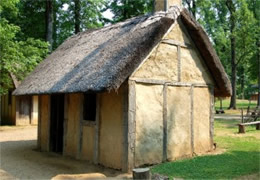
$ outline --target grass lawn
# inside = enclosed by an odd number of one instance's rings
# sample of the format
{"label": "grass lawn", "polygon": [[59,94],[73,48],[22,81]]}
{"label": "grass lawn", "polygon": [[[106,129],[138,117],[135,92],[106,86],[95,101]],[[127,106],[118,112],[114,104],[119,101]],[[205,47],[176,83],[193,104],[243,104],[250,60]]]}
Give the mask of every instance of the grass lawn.
{"label": "grass lawn", "polygon": [[[230,99],[228,98],[223,100],[222,101],[222,106],[225,111],[225,114],[239,114],[240,116],[241,112],[240,109],[242,109],[242,108],[246,110],[247,109],[249,105],[249,101],[247,100],[237,99],[237,110],[228,110],[228,108],[230,104]],[[257,101],[251,101],[250,104],[250,108],[254,109],[257,105]],[[215,104],[215,110],[220,109],[220,101],[216,99]]]}
{"label": "grass lawn", "polygon": [[246,127],[246,134],[237,134],[238,129],[236,125],[240,121],[234,120],[215,120],[215,136],[214,140],[217,144],[217,150],[221,151],[222,149],[223,154],[213,155],[208,155],[195,157],[195,158],[166,163],[155,166],[152,169],[152,173],[157,173],[168,176],[172,179],[173,177],[177,178],[190,179],[254,179],[260,179],[260,132],[255,130],[255,127]]}

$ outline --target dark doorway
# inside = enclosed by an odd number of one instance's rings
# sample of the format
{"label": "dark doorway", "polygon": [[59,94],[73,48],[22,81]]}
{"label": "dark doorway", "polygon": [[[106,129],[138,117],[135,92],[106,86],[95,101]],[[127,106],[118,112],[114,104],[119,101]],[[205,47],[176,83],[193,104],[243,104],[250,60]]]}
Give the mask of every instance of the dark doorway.
{"label": "dark doorway", "polygon": [[62,153],[63,149],[63,134],[64,126],[63,128],[64,116],[64,94],[54,94],[56,95],[51,95],[51,108],[50,135],[50,151],[58,153]]}

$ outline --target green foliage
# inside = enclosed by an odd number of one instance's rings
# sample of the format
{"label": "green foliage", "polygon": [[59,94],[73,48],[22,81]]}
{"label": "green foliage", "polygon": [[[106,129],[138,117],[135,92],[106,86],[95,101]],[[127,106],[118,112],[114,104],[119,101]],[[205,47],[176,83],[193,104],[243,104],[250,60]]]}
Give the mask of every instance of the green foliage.
{"label": "green foliage", "polygon": [[230,16],[230,12],[229,12],[226,4],[226,0],[195,0],[196,4],[196,12],[198,20],[203,26],[210,37],[218,55],[225,69],[229,76],[231,76],[231,48],[230,39],[233,35],[236,40],[236,58],[237,64],[236,64],[238,72],[237,73],[237,81],[238,79],[237,91],[238,97],[242,98],[249,96],[251,83],[252,84],[256,83],[258,77],[257,76],[258,69],[257,60],[257,42],[260,36],[260,28],[259,24],[260,20],[259,15],[260,1],[256,0],[232,0],[235,5],[235,30],[231,35],[230,27],[231,29]]}
{"label": "green foliage", "polygon": [[140,0],[136,1],[130,0],[111,0],[108,6],[112,11],[114,15],[113,22],[117,22],[140,15],[145,14],[148,12],[152,12],[153,6],[153,0]]}
{"label": "green foliage", "polygon": [[[57,36],[55,44],[56,42],[56,47],[60,44],[66,39],[70,36],[74,34],[74,29],[75,23],[74,14],[75,6],[74,1],[70,0],[59,0],[57,1],[56,2],[56,18],[54,26],[56,26],[56,30]],[[90,29],[102,27],[104,23],[102,12],[105,7],[106,1],[104,0],[81,0],[80,3],[80,30],[83,31]],[[63,8],[66,7],[68,8]],[[55,37],[54,40],[55,42]]]}
{"label": "green foliage", "polygon": [[28,73],[32,71],[35,66],[44,58],[47,53],[47,48],[48,44],[42,41],[33,39],[34,38],[28,38],[24,41],[20,40],[17,36],[21,30],[19,26],[9,23],[7,19],[2,16],[2,12],[4,13],[8,11],[14,15],[19,11],[15,8],[18,1],[11,1],[1,1],[0,8],[1,12],[0,27],[0,75],[1,75],[0,82],[0,94],[3,94],[7,92],[8,88],[12,87],[12,81],[10,75],[11,73],[15,75],[18,79],[18,80],[22,80]]}
{"label": "green foliage", "polygon": [[215,120],[215,128],[217,132],[217,136],[215,138],[218,148],[222,148],[227,149],[225,153],[217,155],[211,155],[196,157],[192,159],[181,160],[174,162],[170,162],[155,166],[152,170],[153,173],[157,173],[169,176],[170,178],[177,177],[188,179],[232,179],[241,176],[253,174],[258,174],[255,176],[259,177],[260,159],[259,152],[260,154],[260,145],[259,136],[257,136],[257,132],[254,127],[247,127],[247,135],[243,136],[234,136],[238,130],[237,125],[238,121],[234,120]]}

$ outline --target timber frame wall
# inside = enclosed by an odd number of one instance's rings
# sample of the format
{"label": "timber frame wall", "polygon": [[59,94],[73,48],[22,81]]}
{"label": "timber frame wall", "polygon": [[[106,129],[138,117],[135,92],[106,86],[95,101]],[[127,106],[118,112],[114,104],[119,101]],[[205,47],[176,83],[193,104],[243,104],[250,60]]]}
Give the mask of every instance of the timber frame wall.
{"label": "timber frame wall", "polygon": [[[135,86],[136,84],[157,85],[162,85],[164,90],[163,91],[163,161],[161,162],[166,162],[167,158],[167,101],[167,86],[180,87],[190,87],[191,97],[190,104],[191,102],[191,127],[190,125],[191,133],[191,140],[192,154],[194,154],[194,135],[193,131],[194,127],[194,122],[193,117],[194,119],[193,111],[194,113],[193,105],[194,107],[193,97],[193,93],[194,87],[207,88],[210,90],[210,120],[209,118],[210,124],[210,128],[209,130],[211,143],[211,147],[213,147],[214,124],[214,86],[209,84],[191,83],[172,83],[165,81],[152,80],[144,79],[133,78],[129,79],[129,83],[128,106],[128,135],[127,133],[128,141],[128,149],[126,150],[128,155],[128,159],[126,161],[127,167],[123,167],[123,170],[126,171],[131,172],[134,167],[135,169],[135,164],[134,160],[135,152],[136,118],[135,120],[136,110],[136,95]],[[124,122],[127,122],[126,118]]]}
{"label": "timber frame wall", "polygon": [[[128,145],[126,150],[125,148],[125,153],[127,154],[126,165],[123,169],[125,171],[131,172],[132,169],[136,167],[135,162],[136,126],[136,85],[140,84],[147,85],[159,85],[163,86],[163,134],[163,149],[162,162],[167,161],[167,135],[168,137],[167,128],[167,88],[172,86],[173,87],[190,87],[190,108],[191,106],[190,115],[190,120],[191,140],[190,138],[191,146],[191,156],[195,155],[194,144],[194,88],[208,88],[210,96],[209,101],[209,114],[210,112],[209,122],[210,128],[209,127],[210,142],[211,149],[213,146],[214,122],[214,85],[211,83],[200,83],[186,82],[182,82],[182,69],[181,48],[190,49],[194,49],[197,53],[198,51],[193,41],[191,41],[191,44],[186,42],[181,42],[177,40],[163,38],[159,44],[166,44],[177,47],[177,82],[169,81],[165,80],[161,80],[150,78],[142,78],[133,76],[144,63],[147,59],[152,53],[152,51],[135,72],[130,77],[128,81],[129,90],[128,97],[128,105],[125,105],[125,108],[128,108],[128,116],[124,118],[124,122],[128,122],[127,125],[127,134]],[[187,31],[180,21],[177,21],[183,31],[187,36]],[[174,28],[175,24],[174,24],[168,33]],[[202,59],[200,55],[199,53],[199,58]],[[191,40],[190,36],[188,35],[189,39]]]}

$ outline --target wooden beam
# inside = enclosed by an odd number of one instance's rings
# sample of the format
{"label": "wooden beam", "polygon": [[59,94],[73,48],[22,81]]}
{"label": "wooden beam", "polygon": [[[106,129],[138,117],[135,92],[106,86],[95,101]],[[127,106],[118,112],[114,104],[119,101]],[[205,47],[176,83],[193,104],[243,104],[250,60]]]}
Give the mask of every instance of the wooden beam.
{"label": "wooden beam", "polygon": [[191,86],[190,92],[191,96],[190,94],[191,98],[191,128],[190,126],[191,130],[191,153],[193,156],[194,152],[194,86]]}
{"label": "wooden beam", "polygon": [[[20,117],[19,109],[21,108],[19,108],[20,106],[21,97],[17,96],[16,97],[16,105],[15,103],[16,108],[15,123],[14,125],[17,125],[17,121]],[[7,116],[9,121],[12,119],[8,116],[10,115]]]}
{"label": "wooden beam", "polygon": [[100,132],[100,114],[101,98],[101,94],[97,94],[96,99],[97,97],[96,102],[96,117],[95,122],[96,120],[95,131],[94,148],[94,164],[98,164],[99,162],[99,148]]}
{"label": "wooden beam", "polygon": [[84,99],[83,94],[80,95],[83,97],[81,97],[79,102],[80,106],[79,111],[79,115],[78,130],[78,136],[77,151],[77,159],[80,159],[81,157],[82,148],[83,136],[83,103]]}
{"label": "wooden beam", "polygon": [[38,106],[38,119],[37,130],[38,128],[37,137],[37,147],[40,151],[41,149],[41,97],[43,96],[39,95]]}
{"label": "wooden beam", "polygon": [[48,99],[48,104],[49,106],[47,114],[48,112],[48,120],[47,125],[48,129],[47,133],[48,131],[47,136],[47,151],[51,152],[49,151],[51,151],[50,146],[50,130],[51,126],[50,128],[51,114],[51,95],[47,95]]}
{"label": "wooden beam", "polygon": [[135,147],[136,129],[136,94],[135,85],[135,81],[133,81],[129,80],[129,85],[128,104],[128,172],[132,172],[131,171],[135,166],[135,161],[134,157],[135,151]]}
{"label": "wooden beam", "polygon": [[167,137],[168,139],[167,135],[168,131],[167,133],[167,84],[165,84],[163,88],[163,162],[166,162],[167,160]]}
{"label": "wooden beam", "polygon": [[185,48],[193,48],[192,45],[185,42],[184,43],[182,42],[170,39],[163,39],[162,42],[163,43],[171,45],[178,46]]}
{"label": "wooden beam", "polygon": [[123,103],[122,101],[123,107],[123,149],[122,166],[122,171],[124,172],[128,172],[128,84],[124,83],[122,87],[123,89]]}
{"label": "wooden beam", "polygon": [[64,128],[63,139],[63,154],[66,154],[66,151],[65,151],[67,143],[67,132],[68,120],[68,116],[69,100],[69,96],[70,96],[69,94],[65,94],[64,97],[64,120],[63,124]]}
{"label": "wooden beam", "polygon": [[184,87],[192,87],[190,86],[199,87],[208,87],[212,86],[211,84],[201,83],[193,83],[177,82],[173,82],[162,80],[151,79],[135,78],[131,78],[128,80],[135,81],[137,83],[147,84],[154,85],[162,85],[167,84],[167,86],[171,86]]}
{"label": "wooden beam", "polygon": [[212,147],[211,151],[213,149],[214,139],[213,141],[214,133],[214,89],[213,87],[209,87],[210,97],[210,123],[209,121],[210,125],[210,137],[211,149]]}
{"label": "wooden beam", "polygon": [[177,65],[178,67],[177,66],[178,72],[178,82],[181,82],[181,48],[178,44],[177,49]]}

